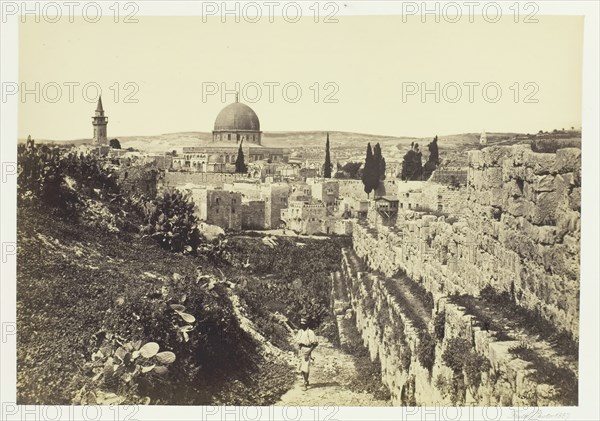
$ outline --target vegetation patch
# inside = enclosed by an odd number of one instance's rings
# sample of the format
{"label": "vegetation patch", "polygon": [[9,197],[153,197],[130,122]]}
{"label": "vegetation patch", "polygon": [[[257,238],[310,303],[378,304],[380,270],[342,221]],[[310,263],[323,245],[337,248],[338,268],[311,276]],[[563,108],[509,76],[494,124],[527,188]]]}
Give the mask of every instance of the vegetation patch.
{"label": "vegetation patch", "polygon": [[[476,352],[473,348],[471,343],[464,339],[460,338],[451,338],[448,342],[442,356],[442,360],[446,366],[452,369],[453,373],[452,380],[448,386],[452,389],[459,385],[470,388],[472,395],[476,395],[478,389],[481,383],[481,374],[490,370],[491,367],[488,360]],[[457,393],[453,389],[449,395],[456,398],[465,394],[463,393]]]}
{"label": "vegetation patch", "polygon": [[[286,391],[280,381],[293,382],[293,373],[282,377],[281,364],[274,361],[267,363],[260,353],[259,344],[240,327],[229,297],[230,285],[219,281],[222,275],[213,268],[198,269],[199,258],[164,251],[155,242],[133,234],[122,233],[118,237],[111,232],[57,219],[34,208],[21,205],[19,209],[17,312],[20,334],[17,338],[18,402],[26,404],[58,403],[70,405],[76,394],[104,392],[124,393],[125,403],[139,403],[141,398],[150,398],[152,403],[187,404],[212,404],[235,383],[249,390],[268,394],[252,403],[272,404],[277,393]],[[130,389],[117,385],[108,390],[92,370],[88,372],[84,367],[97,361],[98,352],[107,347],[109,338],[118,341],[110,352],[102,352],[103,357],[113,357],[119,348],[130,342],[155,342],[162,352],[172,352],[177,358],[159,378],[147,372],[130,380],[137,386]],[[271,385],[265,380],[271,376],[277,376]],[[253,395],[246,392],[239,396]]]}
{"label": "vegetation patch", "polygon": [[278,238],[268,243],[258,239],[233,237],[228,244],[228,248],[240,287],[239,294],[246,304],[253,318],[266,337],[271,339],[279,346],[288,349],[289,332],[275,314],[279,314],[289,321],[289,327],[297,327],[301,317],[306,317],[313,328],[334,343],[338,342],[337,331],[331,309],[332,273],[340,270],[342,248],[348,245],[348,239],[336,238],[321,240],[302,239],[301,242],[292,238]]}
{"label": "vegetation patch", "polygon": [[400,359],[402,370],[407,373],[410,368],[411,363],[412,359],[412,352],[410,346],[405,342],[401,344],[401,350]]}
{"label": "vegetation patch", "polygon": [[453,373],[451,376],[447,377],[441,374],[438,375],[435,381],[434,385],[441,393],[444,398],[448,398],[453,405],[459,405],[465,402],[466,388],[464,382],[464,377],[460,374]]}
{"label": "vegetation patch", "polygon": [[556,153],[557,150],[565,148],[581,148],[581,138],[545,138],[541,139],[535,139],[531,141],[531,147],[532,151],[536,152],[545,153]]}
{"label": "vegetation patch", "polygon": [[442,342],[445,336],[445,329],[446,317],[445,311],[441,311],[436,314],[434,320],[434,331],[435,337],[437,341]]}

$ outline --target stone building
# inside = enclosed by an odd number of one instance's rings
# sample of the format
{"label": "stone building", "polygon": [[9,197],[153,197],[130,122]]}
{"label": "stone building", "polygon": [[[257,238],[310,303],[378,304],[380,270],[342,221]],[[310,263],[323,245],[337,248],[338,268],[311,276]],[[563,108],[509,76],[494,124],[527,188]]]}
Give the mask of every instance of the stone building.
{"label": "stone building", "polygon": [[379,224],[387,226],[395,225],[397,219],[399,208],[399,200],[394,197],[385,196],[375,197],[371,204],[368,217],[371,222],[376,225]]}
{"label": "stone building", "polygon": [[336,180],[318,179],[307,180],[311,186],[311,195],[313,198],[322,202],[327,206],[331,206],[335,205],[339,196],[339,185]]}
{"label": "stone building", "polygon": [[350,218],[359,220],[363,220],[367,218],[368,214],[369,207],[370,201],[366,199],[362,200],[353,198],[342,198],[338,203],[337,214],[341,217]]}
{"label": "stone building", "polygon": [[232,230],[236,231],[242,229],[242,198],[240,193],[218,189],[202,188],[191,188],[192,196],[196,206],[196,212],[200,220],[204,221],[210,224],[218,226],[226,230]]}
{"label": "stone building", "polygon": [[256,230],[261,230],[266,228],[266,207],[265,200],[250,200],[246,201],[242,201],[242,220],[241,224],[243,229]]}
{"label": "stone building", "polygon": [[312,197],[312,189],[310,185],[306,183],[300,182],[298,183],[293,183],[291,186],[290,196],[289,201],[310,201]]}
{"label": "stone building", "polygon": [[281,212],[284,209],[288,207],[289,185],[286,183],[275,183],[267,185],[268,194],[264,198],[266,203],[265,218],[265,227],[273,229],[278,228],[282,225]]}
{"label": "stone building", "polygon": [[287,183],[273,183],[265,184],[255,180],[238,180],[231,183],[224,184],[223,189],[240,193],[243,202],[256,201],[261,201],[264,205],[264,220],[262,224],[262,228],[267,229],[277,229],[281,224],[281,209],[288,207],[288,199],[290,192],[290,185]]}
{"label": "stone building", "polygon": [[281,210],[281,218],[287,228],[302,234],[310,234],[322,233],[329,234],[331,230],[331,226],[324,226],[327,219],[327,208],[323,203],[312,200],[308,201],[297,200],[289,202],[289,207]]}
{"label": "stone building", "polygon": [[353,220],[346,218],[341,218],[332,214],[332,211],[322,202],[313,199],[308,201],[299,200],[290,202],[289,207],[281,210],[281,218],[287,229],[290,229],[300,234],[308,235],[321,234],[330,235],[334,234],[341,235],[351,235],[353,227]]}

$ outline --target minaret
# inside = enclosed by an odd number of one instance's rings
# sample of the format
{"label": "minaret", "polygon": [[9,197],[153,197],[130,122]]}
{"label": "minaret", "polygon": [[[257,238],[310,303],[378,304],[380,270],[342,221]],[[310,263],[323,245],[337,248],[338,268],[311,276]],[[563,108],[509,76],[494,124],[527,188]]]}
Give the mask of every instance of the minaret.
{"label": "minaret", "polygon": [[108,118],[104,116],[104,112],[101,99],[101,95],[98,100],[97,107],[95,111],[95,115],[92,117],[93,121],[92,123],[94,128],[93,144],[100,145],[104,145],[108,144],[107,133],[107,128]]}

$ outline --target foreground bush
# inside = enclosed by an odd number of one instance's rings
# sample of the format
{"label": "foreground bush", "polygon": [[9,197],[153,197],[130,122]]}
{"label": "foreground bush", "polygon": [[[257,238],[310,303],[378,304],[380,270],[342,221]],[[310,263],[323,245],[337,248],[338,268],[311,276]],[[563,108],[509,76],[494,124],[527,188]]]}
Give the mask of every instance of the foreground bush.
{"label": "foreground bush", "polygon": [[77,206],[81,204],[81,196],[96,196],[100,198],[105,198],[109,195],[118,193],[117,177],[108,164],[95,155],[88,155],[64,152],[57,147],[50,147],[46,145],[36,145],[33,140],[29,139],[26,145],[19,144],[17,153],[18,173],[17,184],[20,198],[32,198],[41,202],[41,204],[60,209],[70,214],[76,211]]}
{"label": "foreground bush", "polygon": [[194,254],[203,240],[197,227],[198,219],[194,214],[194,204],[189,194],[185,194],[175,189],[167,189],[153,200],[141,201],[140,208],[144,219],[142,232],[154,238],[160,245],[164,249],[175,252],[185,251]]}

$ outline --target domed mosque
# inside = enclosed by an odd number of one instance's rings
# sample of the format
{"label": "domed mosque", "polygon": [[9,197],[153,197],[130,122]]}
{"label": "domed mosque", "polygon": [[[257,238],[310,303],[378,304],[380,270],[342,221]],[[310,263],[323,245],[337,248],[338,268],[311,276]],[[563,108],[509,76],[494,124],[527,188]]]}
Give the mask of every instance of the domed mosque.
{"label": "domed mosque", "polygon": [[289,150],[284,148],[270,148],[262,146],[262,133],[260,129],[260,122],[256,113],[247,105],[239,102],[236,94],[236,102],[228,105],[220,111],[216,118],[212,135],[212,142],[206,146],[184,147],[182,157],[178,157],[173,160],[174,169],[198,172],[218,172],[231,173],[235,172],[235,162],[237,158],[240,142],[243,150],[246,165],[263,161],[267,163],[287,163],[289,158]]}
{"label": "domed mosque", "polygon": [[234,140],[238,143],[241,141],[248,141],[260,145],[261,139],[260,122],[255,112],[248,106],[239,102],[235,102],[225,107],[218,115],[215,121],[213,133],[213,142],[216,142],[225,140],[229,141]]}

